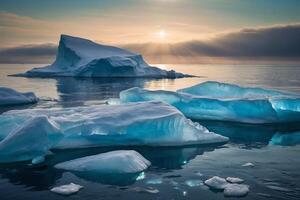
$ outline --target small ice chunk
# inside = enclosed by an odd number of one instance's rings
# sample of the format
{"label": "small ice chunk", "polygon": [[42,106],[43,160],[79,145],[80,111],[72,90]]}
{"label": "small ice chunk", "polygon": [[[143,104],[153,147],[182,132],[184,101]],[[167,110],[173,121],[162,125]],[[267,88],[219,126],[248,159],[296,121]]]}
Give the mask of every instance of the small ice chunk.
{"label": "small ice chunk", "polygon": [[81,172],[107,174],[115,174],[136,173],[141,172],[148,168],[151,163],[142,156],[142,155],[135,151],[131,150],[120,150],[116,151],[113,151],[105,153],[97,154],[98,155],[88,156],[68,161],[55,165],[55,168],[60,169],[73,171],[77,172]]}
{"label": "small ice chunk", "polygon": [[59,187],[55,187],[50,190],[52,192],[63,195],[70,195],[76,193],[81,189],[84,187],[82,186],[77,184],[71,183],[70,184],[58,186]]}
{"label": "small ice chunk", "polygon": [[156,185],[157,184],[162,184],[163,180],[162,182],[162,179],[156,178],[155,179],[151,179],[146,182],[148,184]]}
{"label": "small ice chunk", "polygon": [[32,159],[32,164],[35,165],[43,163],[45,161],[45,157],[43,156],[38,156]]}
{"label": "small ice chunk", "polygon": [[246,167],[251,167],[251,168],[255,166],[253,163],[249,162],[246,163],[241,166]]}
{"label": "small ice chunk", "polygon": [[239,184],[244,182],[244,180],[239,178],[233,177],[228,177],[227,176],[226,181],[230,183],[234,183]]}
{"label": "small ice chunk", "polygon": [[224,190],[225,188],[229,183],[223,178],[216,176],[213,177],[209,179],[204,182],[206,185],[212,189],[219,190]]}
{"label": "small ice chunk", "polygon": [[229,197],[242,197],[247,195],[249,191],[249,187],[248,185],[240,184],[227,184],[224,190],[224,196]]}
{"label": "small ice chunk", "polygon": [[195,187],[203,185],[203,181],[201,180],[187,180],[186,179],[185,184],[190,187]]}

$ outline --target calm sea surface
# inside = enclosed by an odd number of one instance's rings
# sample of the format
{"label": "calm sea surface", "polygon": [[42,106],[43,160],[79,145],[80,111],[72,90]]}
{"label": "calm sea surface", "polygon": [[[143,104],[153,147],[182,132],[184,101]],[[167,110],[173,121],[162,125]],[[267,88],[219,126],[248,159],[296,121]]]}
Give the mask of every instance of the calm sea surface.
{"label": "calm sea surface", "polygon": [[[13,199],[44,199],[129,199],[198,199],[224,199],[223,193],[212,191],[203,185],[203,181],[215,175],[223,177],[238,177],[244,179],[246,184],[250,186],[250,193],[243,199],[300,199],[300,137],[300,124],[272,125],[255,125],[207,121],[199,121],[209,129],[230,138],[230,142],[222,146],[197,146],[182,148],[134,148],[152,163],[151,167],[136,179],[125,177],[119,177],[99,178],[58,171],[53,168],[56,163],[84,156],[108,151],[113,149],[100,148],[66,151],[57,151],[48,158],[45,166],[37,168],[18,164],[0,165],[0,200]],[[0,112],[12,109],[63,107],[103,104],[108,98],[117,97],[120,91],[136,86],[151,89],[175,90],[209,80],[232,83],[243,85],[269,88],[294,92],[300,94],[300,65],[160,65],[163,69],[174,69],[180,72],[202,76],[198,78],[168,79],[95,79],[81,78],[61,78],[51,79],[12,77],[7,75],[23,72],[39,65],[8,65],[0,64],[0,86],[10,87],[22,91],[33,91],[41,100],[37,105],[0,108]],[[63,197],[50,192],[49,189],[58,185],[67,184],[72,182],[85,186],[80,192],[68,197]],[[270,141],[275,134],[285,134],[286,140],[277,145],[271,145]],[[160,191],[155,194],[139,191],[150,187]],[[255,164],[253,168],[241,167],[248,162]]]}

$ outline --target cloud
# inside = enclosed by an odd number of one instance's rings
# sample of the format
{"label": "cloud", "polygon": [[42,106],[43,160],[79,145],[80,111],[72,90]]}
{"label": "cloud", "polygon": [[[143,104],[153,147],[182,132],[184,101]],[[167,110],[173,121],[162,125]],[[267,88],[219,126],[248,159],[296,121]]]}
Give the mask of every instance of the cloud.
{"label": "cloud", "polygon": [[157,44],[153,43],[143,44],[129,44],[125,46],[133,51],[140,52],[148,56],[158,56],[189,57],[194,57],[233,58],[237,59],[246,58],[264,58],[269,59],[273,58],[278,59],[295,59],[300,60],[300,24],[293,24],[291,25],[281,25],[261,28],[243,29],[239,31],[216,35],[214,38],[207,40],[194,40],[172,44]]}
{"label": "cloud", "polygon": [[0,63],[32,63],[30,64],[37,63],[51,63],[54,58],[56,54],[57,48],[57,46],[53,44],[43,44],[39,45],[27,45],[10,48],[0,49]]}
{"label": "cloud", "polygon": [[[193,40],[176,43],[147,43],[131,44],[121,45],[124,47],[140,53],[151,63],[176,63],[183,62],[187,63],[206,62],[214,62],[222,60],[279,60],[300,61],[300,24],[292,24],[288,25],[281,25],[259,28],[243,29],[238,31],[220,34],[208,40]],[[56,46],[52,44],[44,44],[42,45],[29,45],[11,48],[0,49],[0,63],[39,63],[52,62],[56,53]]]}

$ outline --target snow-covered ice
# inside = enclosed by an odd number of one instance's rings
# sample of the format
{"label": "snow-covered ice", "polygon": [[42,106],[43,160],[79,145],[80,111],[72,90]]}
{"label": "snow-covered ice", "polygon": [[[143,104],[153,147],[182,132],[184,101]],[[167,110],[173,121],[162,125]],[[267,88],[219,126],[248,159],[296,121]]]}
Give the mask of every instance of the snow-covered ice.
{"label": "snow-covered ice", "polygon": [[58,194],[65,195],[70,195],[76,193],[81,189],[84,187],[82,186],[77,184],[71,183],[70,184],[58,186],[51,189],[50,191]]}
{"label": "snow-covered ice", "polygon": [[227,185],[229,184],[231,183],[229,183],[223,178],[216,176],[213,177],[209,179],[204,182],[205,184],[206,185],[212,189],[219,190],[224,190]]}
{"label": "snow-covered ice", "polygon": [[36,97],[34,93],[30,92],[24,93],[22,93],[10,88],[0,87],[0,106],[6,106],[17,105],[34,103],[38,102],[38,98]]}
{"label": "snow-covered ice", "polygon": [[224,189],[224,196],[229,197],[241,197],[246,196],[249,192],[249,187],[248,185],[240,184],[228,184]]}
{"label": "snow-covered ice", "polygon": [[67,170],[75,172],[83,172],[97,174],[125,174],[129,173],[130,174],[137,173],[143,171],[149,167],[151,163],[147,160],[141,155],[137,152],[132,150],[119,150],[117,151],[113,151],[99,154],[91,156],[88,156],[72,160],[61,163],[55,165],[55,168],[60,169]]}
{"label": "snow-covered ice", "polygon": [[37,116],[28,119],[28,120],[24,118],[25,122],[9,132],[7,136],[0,142],[0,163],[13,162],[31,160],[33,164],[37,164],[44,161],[43,157],[47,154],[48,150],[54,146],[62,137],[62,133],[60,132],[59,127],[56,123],[49,119],[45,116]]}
{"label": "snow-covered ice", "polygon": [[[227,142],[228,138],[222,136],[209,131],[204,127],[185,118],[183,114],[174,107],[162,102],[140,102],[138,103],[132,103],[124,105],[105,105],[69,108],[35,109],[15,110],[4,113],[0,116],[0,124],[4,124],[1,134],[3,138],[12,130],[16,123],[21,124],[33,116],[45,115],[52,121],[56,122],[64,136],[60,142],[54,145],[54,148],[64,149],[71,148],[81,148],[101,146],[140,145],[165,146],[174,146],[192,144],[199,144],[222,143]],[[43,127],[44,123],[40,123],[37,127]],[[24,141],[22,143],[27,144]]]}
{"label": "snow-covered ice", "polygon": [[290,122],[295,122],[300,121],[300,99],[299,95],[270,90],[259,88],[248,88],[230,84],[214,82],[208,81],[189,88],[178,90],[177,92],[160,90],[152,91],[135,87],[121,92],[120,95],[120,102],[122,103],[146,101],[157,100],[166,102],[174,106],[182,112],[186,117],[199,120],[210,120],[233,121],[251,123],[267,123]]}
{"label": "snow-covered ice", "polygon": [[86,39],[65,35],[61,35],[57,54],[55,62],[51,65],[39,68],[35,68],[23,74],[19,74],[19,75],[31,77],[48,77],[63,76],[86,77],[140,77],[163,78],[178,78],[188,76],[174,71],[173,70],[169,71],[163,70],[156,67],[150,66],[144,61],[141,55],[131,52],[127,50],[111,46],[98,44]]}
{"label": "snow-covered ice", "polygon": [[244,182],[244,180],[236,177],[228,177],[227,176],[226,181],[230,183],[235,183],[239,184]]}

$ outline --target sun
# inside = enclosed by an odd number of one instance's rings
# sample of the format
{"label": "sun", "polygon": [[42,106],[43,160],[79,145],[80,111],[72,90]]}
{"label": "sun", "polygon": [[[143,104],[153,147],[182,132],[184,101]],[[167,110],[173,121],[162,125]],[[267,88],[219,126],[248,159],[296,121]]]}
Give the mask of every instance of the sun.
{"label": "sun", "polygon": [[164,40],[166,38],[167,34],[165,30],[159,30],[156,34],[157,38],[161,40]]}

